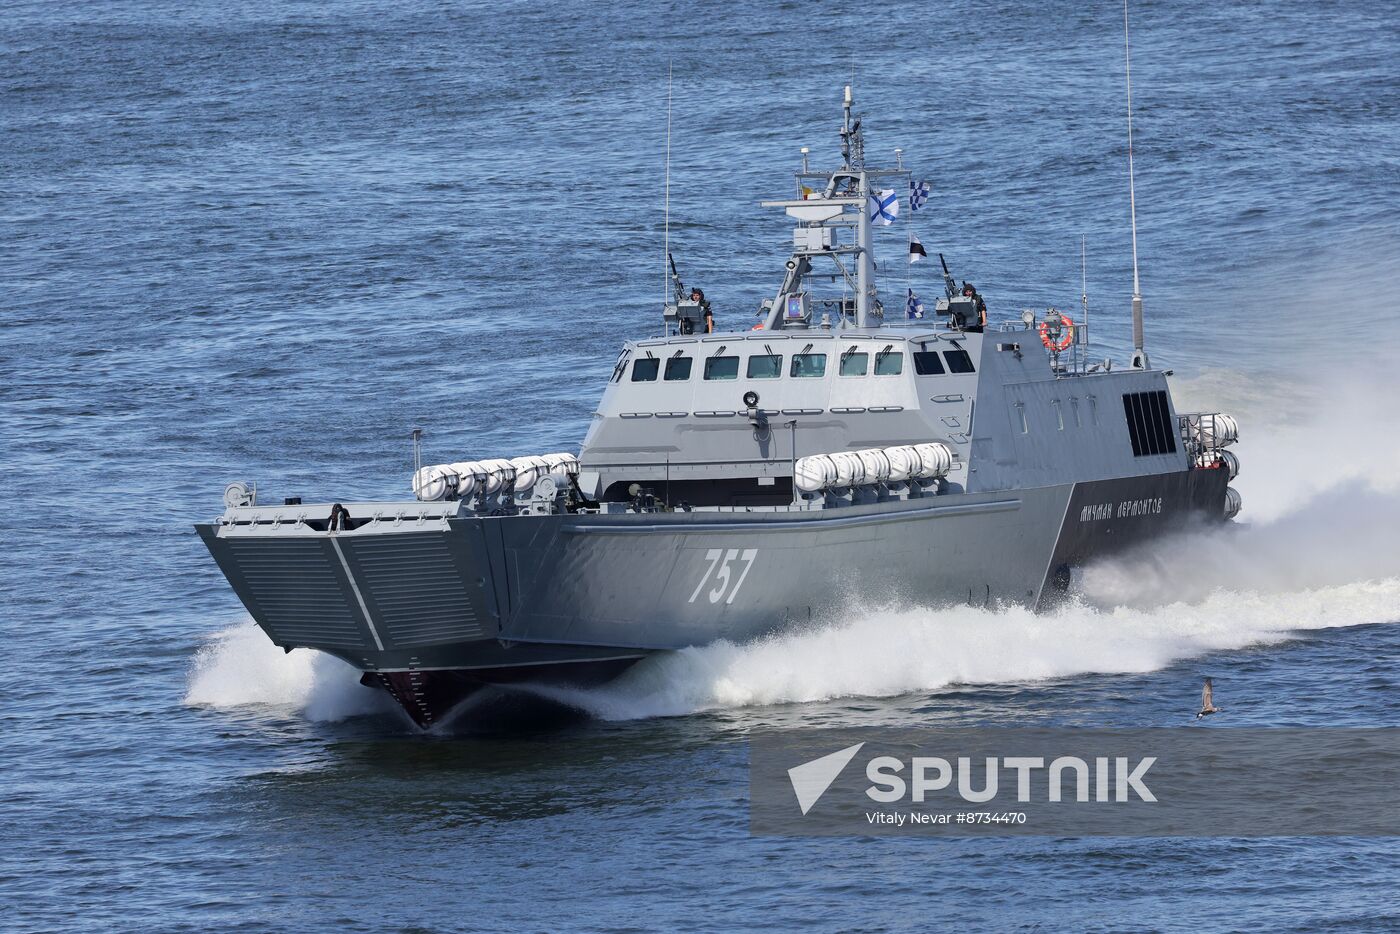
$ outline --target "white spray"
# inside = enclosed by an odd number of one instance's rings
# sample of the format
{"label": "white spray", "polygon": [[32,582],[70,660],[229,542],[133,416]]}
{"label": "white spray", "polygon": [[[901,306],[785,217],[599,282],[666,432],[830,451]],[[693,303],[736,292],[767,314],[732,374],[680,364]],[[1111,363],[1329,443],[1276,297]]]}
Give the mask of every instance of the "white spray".
{"label": "white spray", "polygon": [[298,712],[314,721],[337,721],[353,716],[389,710],[394,706],[384,693],[358,684],[359,673],[346,663],[326,654],[307,649],[296,649],[286,654],[249,620],[216,633],[196,655],[189,676],[185,701],[187,705],[212,708],[265,707],[284,713]]}

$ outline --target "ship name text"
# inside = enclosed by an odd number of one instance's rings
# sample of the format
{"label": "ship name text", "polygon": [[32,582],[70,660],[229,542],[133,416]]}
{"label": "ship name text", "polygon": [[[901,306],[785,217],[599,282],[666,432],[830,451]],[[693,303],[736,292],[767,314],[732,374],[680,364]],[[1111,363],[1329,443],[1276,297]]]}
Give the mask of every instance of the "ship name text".
{"label": "ship name text", "polygon": [[1105,520],[1115,518],[1127,518],[1161,514],[1163,510],[1163,497],[1149,498],[1086,505],[1082,507],[1079,518],[1081,522]]}

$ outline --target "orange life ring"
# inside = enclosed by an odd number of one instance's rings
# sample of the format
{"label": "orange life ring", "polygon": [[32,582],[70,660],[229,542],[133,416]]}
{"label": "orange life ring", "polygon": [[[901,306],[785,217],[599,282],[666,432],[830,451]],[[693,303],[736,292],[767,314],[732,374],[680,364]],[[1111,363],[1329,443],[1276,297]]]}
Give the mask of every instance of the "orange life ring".
{"label": "orange life ring", "polygon": [[761,330],[765,328],[765,325],[762,323],[758,323],[751,328],[751,330]]}
{"label": "orange life ring", "polygon": [[1063,338],[1057,341],[1051,338],[1049,333],[1050,321],[1042,320],[1039,326],[1039,333],[1044,346],[1053,351],[1058,352],[1064,351],[1072,344],[1074,336],[1074,323],[1068,315],[1061,313],[1060,320],[1065,325]]}

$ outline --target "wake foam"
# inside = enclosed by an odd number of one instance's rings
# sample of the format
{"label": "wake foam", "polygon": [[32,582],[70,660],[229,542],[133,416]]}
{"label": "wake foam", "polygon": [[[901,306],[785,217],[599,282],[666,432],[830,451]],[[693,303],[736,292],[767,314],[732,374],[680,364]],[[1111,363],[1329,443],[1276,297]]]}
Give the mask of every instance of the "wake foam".
{"label": "wake foam", "polygon": [[[992,610],[964,607],[942,609],[890,608],[866,612],[833,625],[778,635],[742,645],[724,641],[648,658],[608,685],[589,689],[520,686],[525,690],[607,720],[640,719],[736,708],[932,692],[958,685],[1022,683],[1090,674],[1149,672],[1206,653],[1284,642],[1298,632],[1393,621],[1400,617],[1400,579],[1390,578],[1275,594],[1219,590],[1194,603],[1179,602],[1148,608],[1130,606],[1096,607],[1081,599],[1045,615],[1017,607]],[[393,702],[382,692],[360,686],[356,670],[332,657],[301,648],[285,655],[250,621],[220,632],[197,654],[185,703],[219,709],[259,706],[321,722],[393,710]]]}
{"label": "wake foam", "polygon": [[285,654],[250,620],[216,633],[197,653],[189,675],[185,703],[190,706],[224,709],[254,706],[272,708],[283,714],[297,714],[314,721],[338,721],[354,716],[393,710],[393,703],[383,692],[359,685],[359,672],[337,658],[309,649],[295,649]]}
{"label": "wake foam", "polygon": [[1096,673],[1133,673],[1157,670],[1185,657],[1288,640],[1293,632],[1391,621],[1400,609],[1400,578],[1267,596],[1256,593],[1219,591],[1196,604],[1178,603],[1147,610],[1123,606],[1105,610],[1077,602],[1040,616],[1025,609],[950,608],[945,610],[887,609],[809,632],[788,634],[744,645],[722,642],[647,659],[607,686],[589,690],[533,689],[603,719],[620,720],[684,714],[735,707],[823,701],[846,697],[887,697],[971,684],[1018,683]]}

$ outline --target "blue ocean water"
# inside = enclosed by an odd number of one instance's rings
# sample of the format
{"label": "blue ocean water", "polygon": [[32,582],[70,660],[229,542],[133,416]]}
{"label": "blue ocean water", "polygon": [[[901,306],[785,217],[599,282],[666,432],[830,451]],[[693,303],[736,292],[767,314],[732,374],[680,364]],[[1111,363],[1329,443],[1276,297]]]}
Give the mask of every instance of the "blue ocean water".
{"label": "blue ocean water", "polygon": [[[675,67],[671,243],[688,282],[703,284],[724,326],[744,327],[779,275],[787,226],[756,202],[788,193],[801,145],[834,159],[840,86],[853,78],[873,157],[899,148],[934,191],[914,230],[987,296],[994,319],[1031,307],[1078,307],[1082,237],[1096,345],[1123,359],[1130,285],[1120,9],[1109,3],[895,5],[822,9],[809,4],[11,3],[0,25],[0,531],[0,620],[7,691],[0,731],[0,926],[16,930],[607,930],[684,929],[1361,930],[1400,927],[1400,845],[1386,840],[771,840],[747,834],[745,735],[762,725],[948,724],[1186,725],[1202,675],[1214,676],[1227,725],[1395,725],[1400,714],[1400,490],[1393,324],[1400,279],[1400,19],[1384,3],[1266,4],[1134,3],[1134,80],[1141,254],[1150,346],[1182,401],[1241,413],[1247,529],[1230,539],[1184,542],[1091,572],[1082,601],[1047,619],[1014,612],[852,606],[841,626],[751,646],[713,646],[646,663],[618,686],[563,696],[490,697],[451,728],[423,737],[341,665],[300,651],[284,657],[253,628],[191,529],[218,512],[225,481],[252,478],[271,496],[354,499],[406,493],[410,426],[424,426],[428,458],[566,448],[581,438],[620,341],[659,328],[666,67]],[[887,236],[882,289],[903,293],[903,229]],[[931,264],[915,268],[914,288],[936,292]]]}

